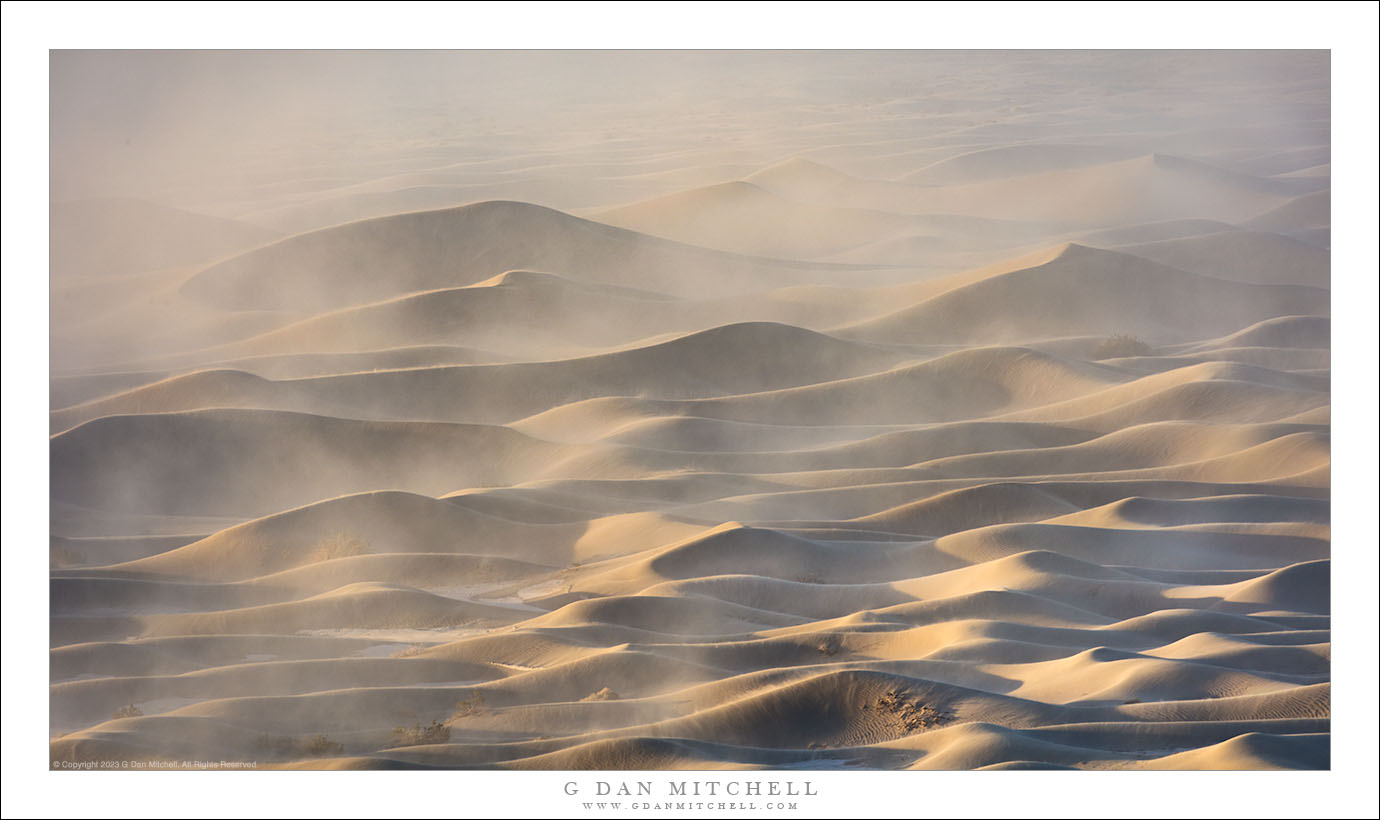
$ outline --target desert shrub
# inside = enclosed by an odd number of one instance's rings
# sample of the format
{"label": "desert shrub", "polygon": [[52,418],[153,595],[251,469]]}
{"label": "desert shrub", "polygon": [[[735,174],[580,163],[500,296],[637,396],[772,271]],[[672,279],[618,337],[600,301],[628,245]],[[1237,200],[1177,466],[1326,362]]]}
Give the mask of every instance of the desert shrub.
{"label": "desert shrub", "polygon": [[1136,337],[1124,334],[1119,334],[1100,341],[1094,351],[1094,358],[1101,359],[1141,356],[1150,354],[1153,350],[1147,343]]}
{"label": "desert shrub", "polygon": [[54,547],[50,549],[50,568],[61,568],[75,566],[79,566],[86,563],[87,559],[85,555],[70,549],[63,547]]}
{"label": "desert shrub", "polygon": [[114,716],[117,719],[144,716],[143,711],[133,704],[120,707],[115,711]]}
{"label": "desert shrub", "polygon": [[391,746],[396,747],[446,743],[450,741],[451,731],[450,727],[438,721],[433,720],[429,725],[424,726],[418,723],[408,726],[394,728]]}
{"label": "desert shrub", "polygon": [[283,758],[293,758],[305,755],[316,756],[323,756],[343,753],[343,744],[329,740],[326,736],[319,734],[305,739],[264,733],[257,738],[255,746],[261,754]]}
{"label": "desert shrub", "polygon": [[590,702],[620,700],[620,696],[609,687],[603,687],[603,688],[582,698],[580,702]]}
{"label": "desert shrub", "polygon": [[353,533],[341,531],[326,537],[317,542],[311,554],[311,561],[319,562],[365,554],[369,551],[369,543]]}
{"label": "desert shrub", "polygon": [[892,715],[906,731],[915,731],[941,725],[949,720],[950,716],[931,706],[919,703],[913,698],[896,690],[890,690],[875,701],[875,708],[879,711]]}
{"label": "desert shrub", "polygon": [[457,718],[469,717],[482,713],[484,701],[484,693],[475,691],[472,695],[457,702],[452,717]]}
{"label": "desert shrub", "polygon": [[332,754],[338,754],[343,752],[343,744],[331,741],[324,735],[318,734],[308,739],[305,744],[304,751],[308,754],[314,756],[324,756]]}

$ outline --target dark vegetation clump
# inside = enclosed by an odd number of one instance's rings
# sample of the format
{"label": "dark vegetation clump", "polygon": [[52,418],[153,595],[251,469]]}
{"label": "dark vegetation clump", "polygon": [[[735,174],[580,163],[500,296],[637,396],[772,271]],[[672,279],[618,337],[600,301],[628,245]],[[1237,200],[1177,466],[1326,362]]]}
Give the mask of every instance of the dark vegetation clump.
{"label": "dark vegetation clump", "polygon": [[295,758],[303,756],[321,757],[343,753],[344,748],[342,743],[332,741],[324,735],[318,734],[305,739],[288,736],[276,736],[265,733],[259,736],[256,742],[256,749],[264,755],[281,758]]}
{"label": "dark vegetation clump", "polygon": [[1093,354],[1096,359],[1102,359],[1132,357],[1149,355],[1153,350],[1146,342],[1136,337],[1124,334],[1119,334],[1103,340],[1096,347]]}
{"label": "dark vegetation clump", "polygon": [[310,738],[306,741],[305,748],[306,753],[312,756],[324,756],[334,754],[338,754],[343,752],[343,744],[329,740],[326,736],[319,734]]}
{"label": "dark vegetation clump", "polygon": [[450,727],[438,721],[434,720],[426,726],[416,722],[410,726],[397,727],[393,729],[393,740],[390,746],[397,747],[436,744],[441,744],[449,742],[451,735]]}
{"label": "dark vegetation clump", "polygon": [[484,699],[483,693],[476,691],[469,697],[457,701],[452,717],[454,719],[469,717],[483,713]]}
{"label": "dark vegetation clump", "polygon": [[83,554],[73,550],[63,547],[55,547],[50,549],[50,568],[55,569],[75,566],[79,566],[87,562],[87,557]]}
{"label": "dark vegetation clump", "polygon": [[[894,716],[905,730],[912,732],[941,725],[948,720],[949,716],[928,705],[921,704],[914,699],[896,690],[890,690],[871,704],[877,711]],[[865,709],[870,707],[865,705]]]}

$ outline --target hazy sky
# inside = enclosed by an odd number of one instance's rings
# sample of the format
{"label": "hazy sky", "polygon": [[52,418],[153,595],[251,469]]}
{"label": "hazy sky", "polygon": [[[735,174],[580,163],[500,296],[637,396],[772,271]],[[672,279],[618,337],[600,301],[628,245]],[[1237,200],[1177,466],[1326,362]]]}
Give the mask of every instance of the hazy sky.
{"label": "hazy sky", "polygon": [[[961,119],[964,110],[987,108],[997,100],[1039,123],[1041,107],[1056,100],[1065,112],[1070,101],[1115,111],[1121,89],[1163,91],[1137,97],[1140,106],[1160,100],[1166,112],[1197,93],[1205,78],[1235,77],[1240,85],[1212,83],[1220,99],[1192,99],[1198,110],[1218,111],[1221,123],[1315,118],[1317,112],[1281,110],[1299,100],[1326,110],[1327,52],[804,52],[164,51],[53,51],[51,57],[51,181],[54,200],[126,194],[203,208],[240,199],[273,198],[273,185],[290,179],[325,186],[410,170],[539,151],[553,156],[605,146],[610,163],[627,159],[626,143],[635,136],[641,156],[698,145],[731,147],[766,163],[790,147],[790,130],[841,119],[896,123],[895,137],[927,138],[982,121]],[[1296,84],[1300,97],[1279,99],[1279,75]],[[1256,86],[1273,88],[1270,100],[1252,96]]]}

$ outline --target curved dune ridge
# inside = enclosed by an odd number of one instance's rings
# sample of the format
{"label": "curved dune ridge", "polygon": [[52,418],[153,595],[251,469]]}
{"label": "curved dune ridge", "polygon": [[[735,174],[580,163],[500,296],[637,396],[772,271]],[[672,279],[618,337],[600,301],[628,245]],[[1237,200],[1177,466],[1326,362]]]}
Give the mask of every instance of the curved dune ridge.
{"label": "curved dune ridge", "polygon": [[1328,286],[1330,269],[1330,255],[1323,249],[1279,234],[1242,231],[1229,231],[1122,246],[1122,250],[1183,270],[1217,278],[1261,284],[1291,284]]}
{"label": "curved dune ridge", "polygon": [[[975,119],[892,101],[852,125],[821,108],[766,148],[657,148],[609,127],[625,162],[522,152],[399,175],[243,208],[309,228],[286,237],[242,223],[141,206],[55,207],[55,243],[114,223],[151,240],[55,250],[55,275],[100,283],[87,302],[126,287],[129,316],[72,329],[97,356],[64,355],[51,383],[50,758],[250,760],[281,768],[455,768],[1316,769],[1330,766],[1330,283],[1327,132],[1310,119],[1283,132],[1138,108],[1131,94],[1112,116],[1075,94],[1065,120],[1005,107]],[[461,197],[559,189],[569,206]],[[327,227],[335,216],[392,204],[395,212]],[[1303,115],[1303,106],[1271,106],[1258,117]]]}
{"label": "curved dune ridge", "polygon": [[450,209],[411,213],[369,219],[296,235],[212,265],[185,281],[183,292],[189,299],[227,309],[302,309],[320,311],[434,289],[479,283],[507,270],[527,268],[557,271],[604,284],[662,288],[676,294],[695,294],[762,284],[808,281],[812,266],[724,254],[612,227],[525,202],[489,201]]}
{"label": "curved dune ridge", "polygon": [[779,196],[751,182],[733,181],[598,212],[593,216],[603,223],[700,245],[758,255],[818,257],[896,236],[907,230],[921,231],[927,223],[898,214],[852,208],[840,208],[802,203]]}
{"label": "curved dune ridge", "polygon": [[211,217],[138,200],[105,198],[52,203],[50,210],[51,273],[56,277],[102,277],[141,273],[159,269],[201,264],[266,244],[280,237],[275,231],[235,220]]}

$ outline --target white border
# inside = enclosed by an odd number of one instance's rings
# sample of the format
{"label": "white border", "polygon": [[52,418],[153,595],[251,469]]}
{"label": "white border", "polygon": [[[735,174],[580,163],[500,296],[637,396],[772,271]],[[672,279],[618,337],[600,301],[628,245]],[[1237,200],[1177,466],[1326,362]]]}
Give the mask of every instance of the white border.
{"label": "white border", "polygon": [[[231,774],[170,773],[133,776],[49,773],[45,764],[47,684],[45,620],[46,590],[34,579],[46,576],[47,282],[47,48],[1157,48],[1329,48],[1333,50],[1334,220],[1334,424],[1340,446],[1334,449],[1335,646],[1334,769],[1329,773],[1004,773],[825,773],[787,776],[829,784],[812,808],[790,816],[1159,816],[1191,812],[1199,816],[1373,816],[1376,811],[1376,279],[1376,7],[1369,3],[1121,3],[583,4],[8,3],[3,6],[3,388],[3,807],[5,816],[387,816],[569,816],[573,809],[560,790],[567,773],[486,773],[260,774],[230,784]],[[614,774],[587,773],[580,778],[615,780]]]}

